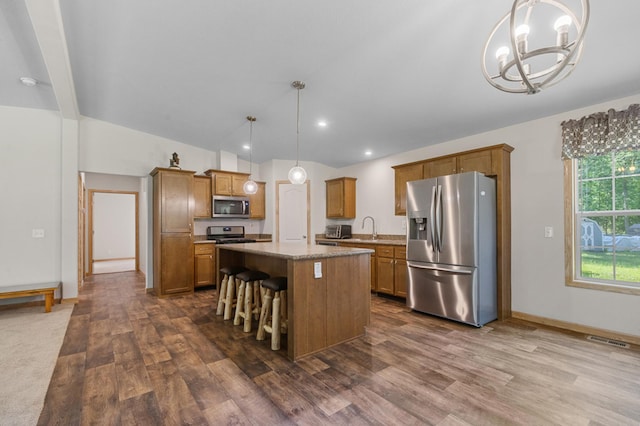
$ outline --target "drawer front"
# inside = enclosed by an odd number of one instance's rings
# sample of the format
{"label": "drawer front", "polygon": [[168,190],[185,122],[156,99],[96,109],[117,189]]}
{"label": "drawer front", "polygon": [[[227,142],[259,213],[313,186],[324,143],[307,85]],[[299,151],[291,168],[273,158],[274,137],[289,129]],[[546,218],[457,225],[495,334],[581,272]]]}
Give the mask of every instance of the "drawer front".
{"label": "drawer front", "polygon": [[406,259],[406,246],[401,246],[403,247],[395,247],[394,250],[394,257],[397,259]]}
{"label": "drawer front", "polygon": [[195,255],[212,255],[214,250],[213,244],[198,244],[194,246],[194,251]]}
{"label": "drawer front", "polygon": [[388,257],[393,258],[394,256],[394,247],[392,246],[377,246],[376,248],[376,252],[377,256],[382,257]]}

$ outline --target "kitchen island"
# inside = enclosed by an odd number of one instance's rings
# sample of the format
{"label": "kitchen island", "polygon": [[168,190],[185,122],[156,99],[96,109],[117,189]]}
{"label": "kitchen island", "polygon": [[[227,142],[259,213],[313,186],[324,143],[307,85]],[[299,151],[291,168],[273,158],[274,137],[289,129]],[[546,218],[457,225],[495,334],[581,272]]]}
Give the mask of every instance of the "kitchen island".
{"label": "kitchen island", "polygon": [[[370,256],[373,250],[367,249],[286,243],[263,243],[228,244],[216,246],[217,265],[240,265],[265,272],[273,276],[286,276],[288,281],[287,299],[288,321],[288,331],[286,341],[287,357],[294,361],[334,345],[362,336],[370,320]],[[217,283],[222,279],[218,276]]]}

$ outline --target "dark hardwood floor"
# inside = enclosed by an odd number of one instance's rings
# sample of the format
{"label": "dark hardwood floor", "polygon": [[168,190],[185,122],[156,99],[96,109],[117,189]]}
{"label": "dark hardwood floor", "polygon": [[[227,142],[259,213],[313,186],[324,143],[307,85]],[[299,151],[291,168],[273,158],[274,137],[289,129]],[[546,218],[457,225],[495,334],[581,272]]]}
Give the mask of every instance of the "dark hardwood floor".
{"label": "dark hardwood floor", "polygon": [[40,425],[99,425],[346,424],[408,425],[413,424],[468,425],[522,424],[527,425],[621,425],[640,424],[640,349],[614,347],[586,340],[584,336],[516,320],[493,322],[479,329],[409,311],[402,303],[373,295],[371,322],[365,337],[329,349],[295,363],[269,348],[269,341],[260,342],[215,314],[216,290],[197,291],[194,295],[163,300],[145,293],[142,275],[130,272],[93,276],[81,291],[64,340],[39,421]]}

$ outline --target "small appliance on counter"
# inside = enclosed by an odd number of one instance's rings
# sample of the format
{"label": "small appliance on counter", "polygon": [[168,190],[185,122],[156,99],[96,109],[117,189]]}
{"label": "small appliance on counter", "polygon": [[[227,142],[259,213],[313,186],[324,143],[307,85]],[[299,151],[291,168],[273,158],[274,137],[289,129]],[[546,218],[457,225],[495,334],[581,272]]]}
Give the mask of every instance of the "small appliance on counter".
{"label": "small appliance on counter", "polygon": [[325,238],[330,239],[344,239],[352,237],[351,229],[351,225],[327,225],[325,231]]}
{"label": "small appliance on counter", "polygon": [[244,226],[209,226],[207,229],[207,240],[211,240],[218,244],[243,243],[253,243],[257,241],[249,238],[245,238]]}

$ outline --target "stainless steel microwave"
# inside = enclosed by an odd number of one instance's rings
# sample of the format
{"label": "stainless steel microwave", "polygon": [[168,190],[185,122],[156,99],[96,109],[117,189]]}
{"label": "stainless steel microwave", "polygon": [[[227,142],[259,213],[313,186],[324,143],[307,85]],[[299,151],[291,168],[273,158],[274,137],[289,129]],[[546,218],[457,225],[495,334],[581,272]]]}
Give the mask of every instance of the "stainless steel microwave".
{"label": "stainless steel microwave", "polygon": [[249,218],[250,212],[250,203],[248,197],[234,196],[226,196],[214,195],[212,198],[212,218],[239,218],[244,219]]}

